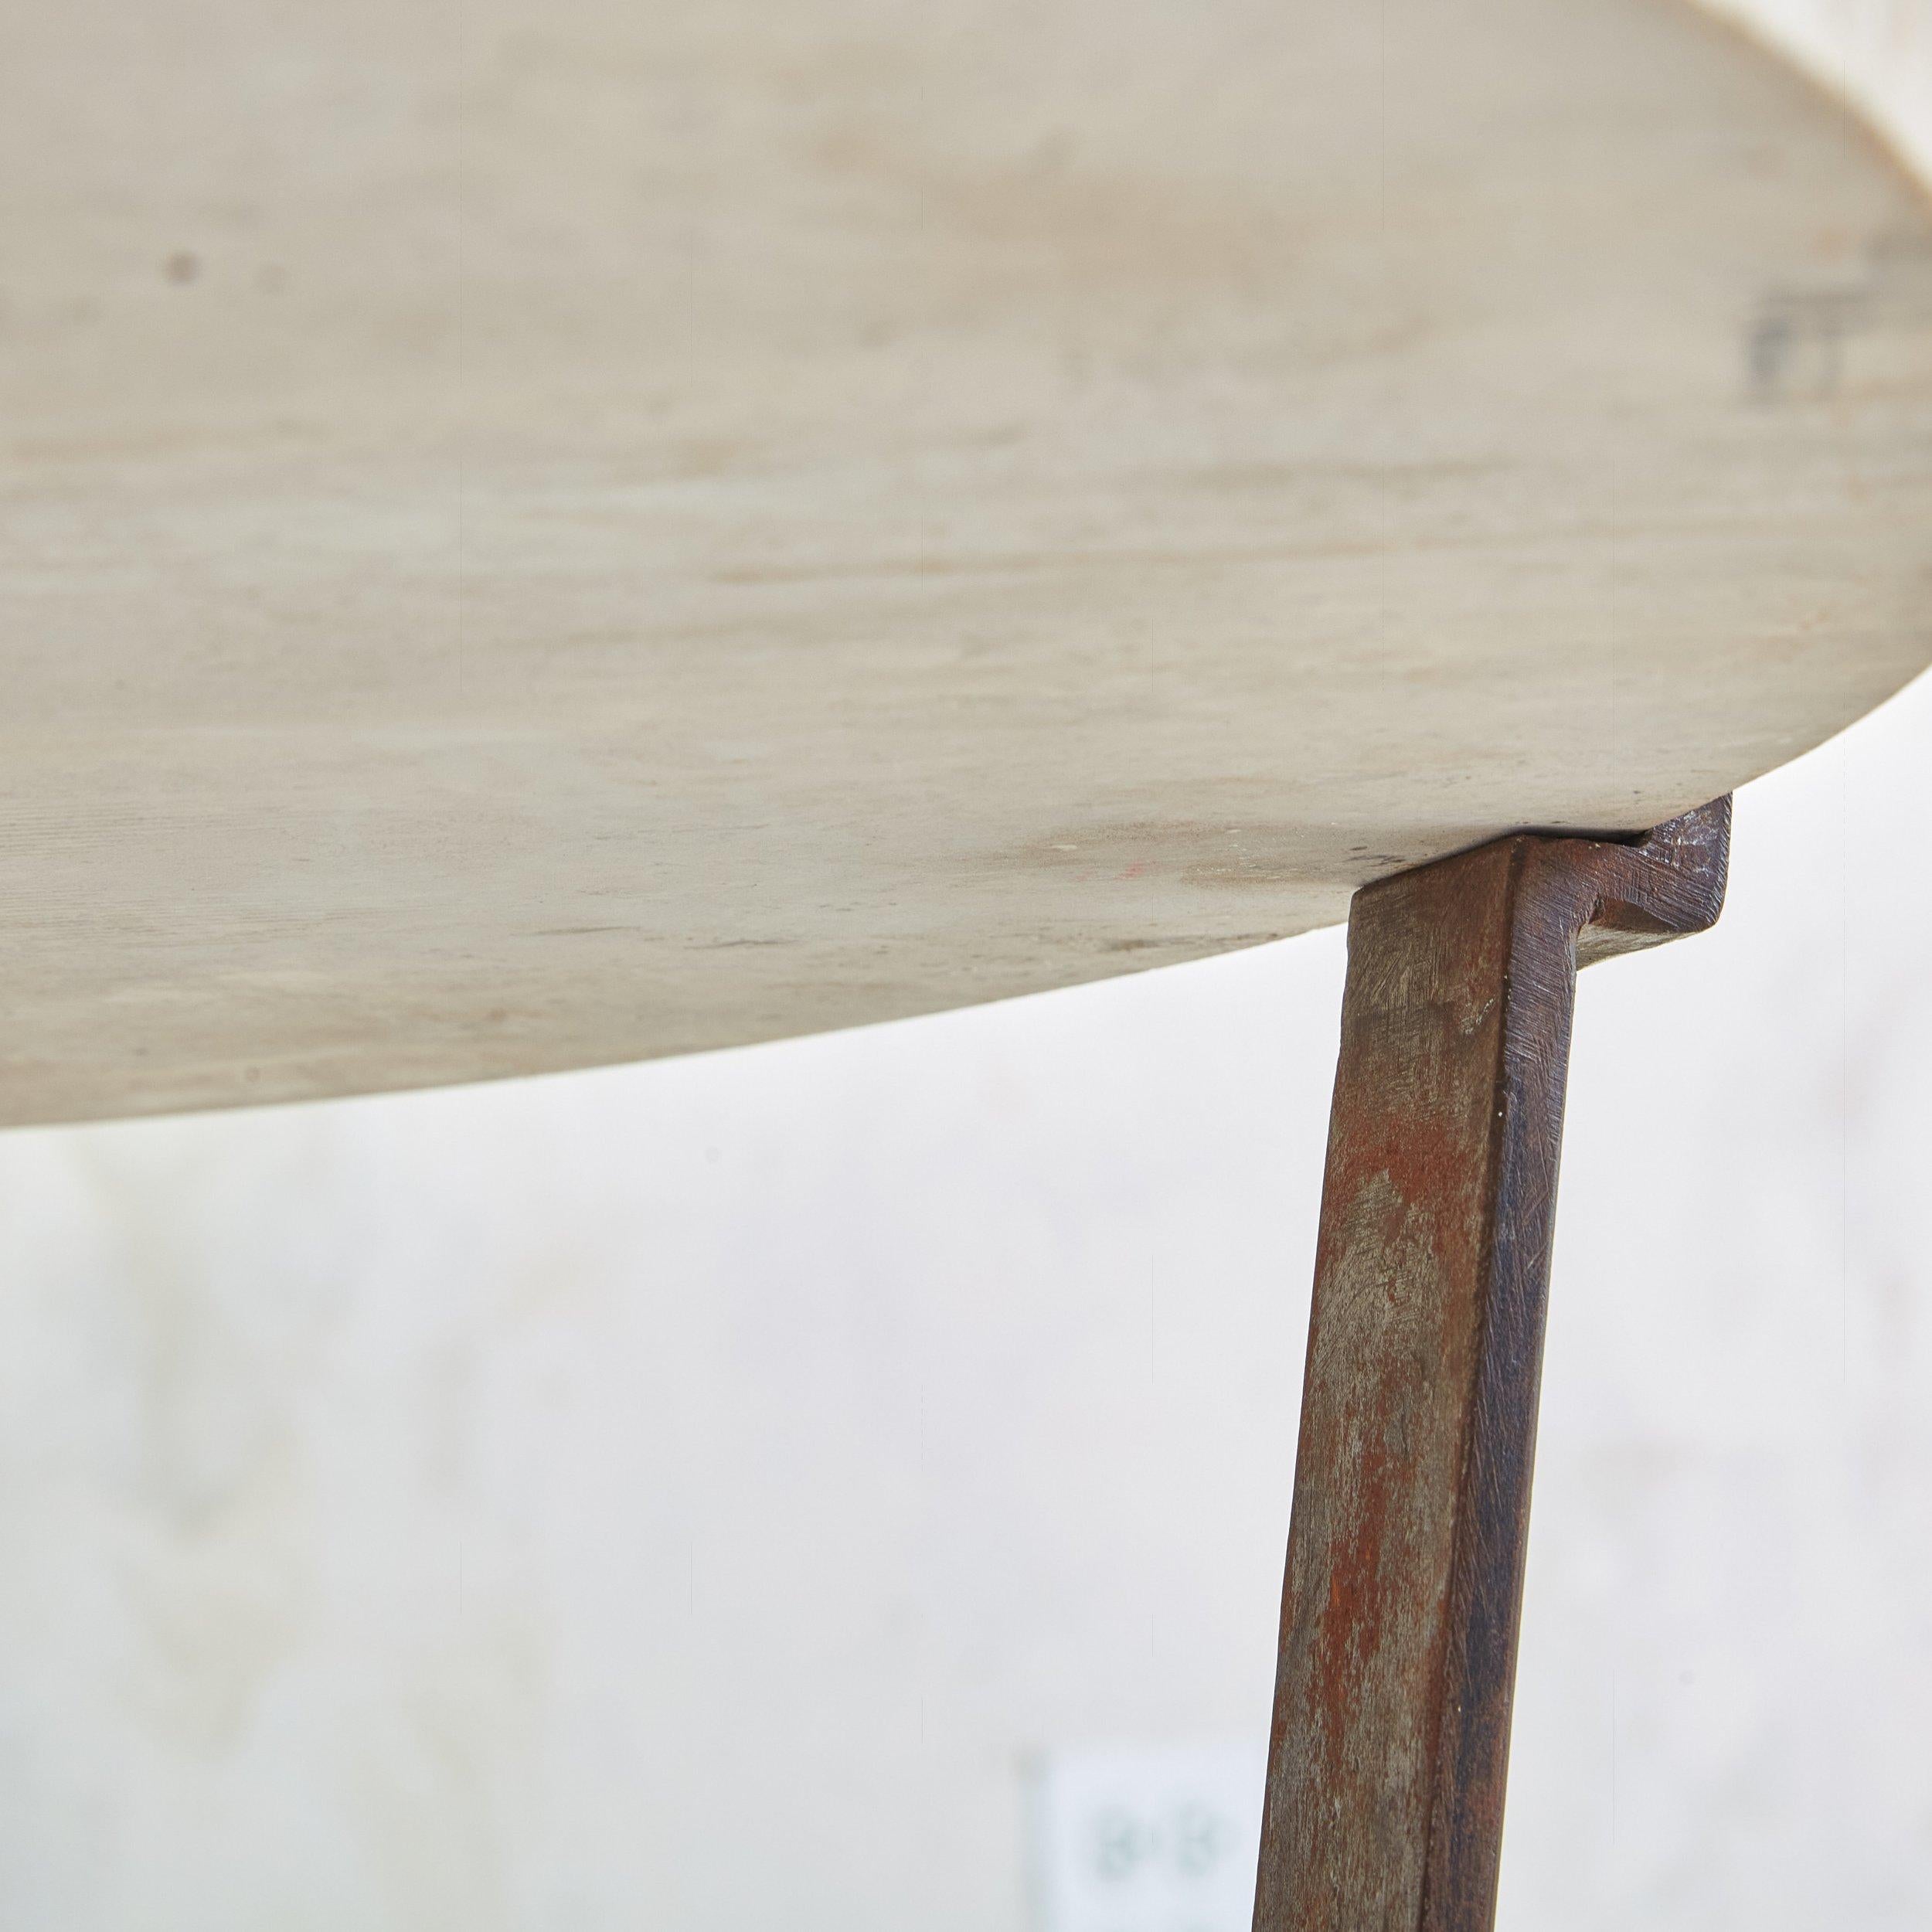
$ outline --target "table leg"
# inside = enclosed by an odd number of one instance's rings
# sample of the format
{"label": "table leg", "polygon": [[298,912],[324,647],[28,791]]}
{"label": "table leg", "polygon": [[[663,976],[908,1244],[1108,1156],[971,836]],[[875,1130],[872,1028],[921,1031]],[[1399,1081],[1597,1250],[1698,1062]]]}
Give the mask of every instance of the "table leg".
{"label": "table leg", "polygon": [[1255,1917],[1256,1932],[1487,1932],[1494,1918],[1556,1181],[1577,966],[1709,926],[1722,906],[1730,823],[1726,798],[1628,843],[1521,834],[1372,885],[1352,902],[1340,1057],[1330,1128],[1291,1529]]}

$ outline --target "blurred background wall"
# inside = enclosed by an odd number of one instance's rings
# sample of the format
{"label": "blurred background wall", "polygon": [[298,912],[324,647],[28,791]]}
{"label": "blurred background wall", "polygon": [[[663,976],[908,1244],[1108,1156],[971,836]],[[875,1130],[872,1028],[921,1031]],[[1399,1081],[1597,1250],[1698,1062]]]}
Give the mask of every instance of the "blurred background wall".
{"label": "blurred background wall", "polygon": [[[1265,1726],[1342,946],[1333,932],[1184,968],[936,1019],[675,1063],[372,1101],[0,1138],[0,1926],[73,1932],[493,1932],[499,1929],[1012,1932],[1039,1920],[1027,1793],[1080,1753],[1251,1751]],[[1502,1911],[1509,1928],[1922,1928],[1932,1909],[1932,685],[1740,798],[1731,905],[1715,935],[1592,972],[1581,989]],[[1932,168],[1932,2],[1755,0],[1734,5],[1867,107]]]}

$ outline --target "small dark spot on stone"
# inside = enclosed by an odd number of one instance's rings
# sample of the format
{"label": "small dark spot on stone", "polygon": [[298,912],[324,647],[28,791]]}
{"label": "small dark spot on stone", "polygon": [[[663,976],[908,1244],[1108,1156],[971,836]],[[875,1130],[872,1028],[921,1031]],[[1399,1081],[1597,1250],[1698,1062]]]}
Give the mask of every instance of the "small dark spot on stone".
{"label": "small dark spot on stone", "polygon": [[177,285],[185,285],[195,281],[199,274],[201,265],[199,258],[190,250],[178,250],[168,256],[163,266],[164,274],[168,281]]}
{"label": "small dark spot on stone", "polygon": [[1026,172],[1036,177],[1049,177],[1064,174],[1074,157],[1074,144],[1070,134],[1064,130],[1052,132],[1037,143],[1026,160]]}

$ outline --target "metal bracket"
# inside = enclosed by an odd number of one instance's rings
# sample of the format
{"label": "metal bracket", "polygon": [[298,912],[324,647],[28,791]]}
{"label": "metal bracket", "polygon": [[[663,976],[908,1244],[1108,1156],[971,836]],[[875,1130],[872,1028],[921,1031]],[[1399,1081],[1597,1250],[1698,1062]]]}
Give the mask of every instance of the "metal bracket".
{"label": "metal bracket", "polygon": [[1364,887],[1352,903],[1342,1046],[1331,1120],[1281,1633],[1265,1816],[1253,1923],[1257,1932],[1488,1932],[1494,1918],[1556,1185],[1577,967],[1710,927],[1723,902],[1731,814],[1726,798],[1627,843],[1523,833]]}

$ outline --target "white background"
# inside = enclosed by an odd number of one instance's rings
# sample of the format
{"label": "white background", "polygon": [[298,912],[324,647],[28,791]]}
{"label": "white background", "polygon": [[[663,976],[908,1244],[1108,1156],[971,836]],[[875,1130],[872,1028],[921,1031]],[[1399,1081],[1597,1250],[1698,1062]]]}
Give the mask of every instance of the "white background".
{"label": "white background", "polygon": [[[1258,1736],[1265,1723],[1342,946],[1331,933],[1192,967],[935,1020],[651,1067],[324,1107],[0,1137],[0,1926],[73,1932],[491,1932],[492,1928],[1017,1932],[1027,1910],[1022,1790],[1042,1752]],[[1591,971],[1581,987],[1502,1913],[1507,1928],[1914,1928],[1932,1915],[1932,690],[1925,687],[1740,799],[1732,903],[1716,934]],[[1757,0],[1812,59],[1932,157],[1932,6]]]}

